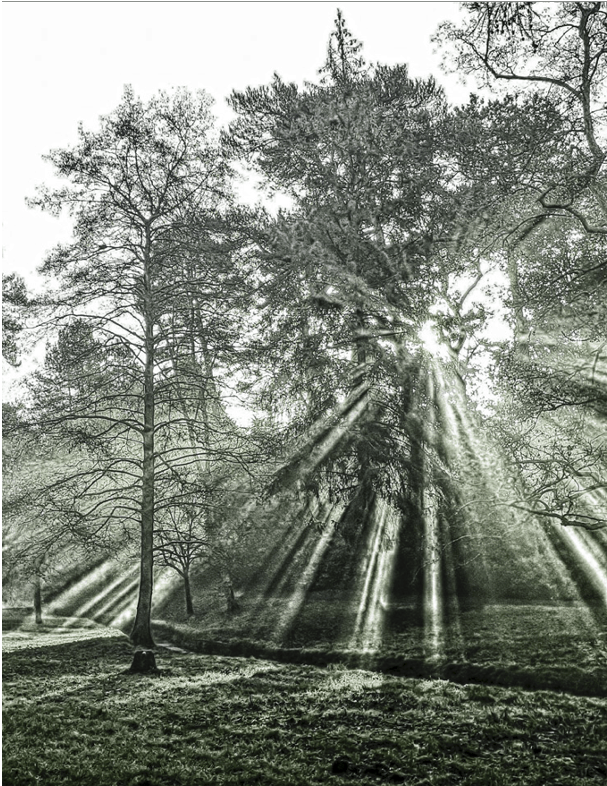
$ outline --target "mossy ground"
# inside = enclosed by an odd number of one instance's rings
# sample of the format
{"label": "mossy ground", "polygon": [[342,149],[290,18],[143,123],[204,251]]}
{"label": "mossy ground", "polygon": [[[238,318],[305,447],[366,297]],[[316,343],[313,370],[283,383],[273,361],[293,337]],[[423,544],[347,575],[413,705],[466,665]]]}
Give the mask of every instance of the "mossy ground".
{"label": "mossy ground", "polygon": [[588,786],[607,782],[607,702],[599,698],[485,685],[459,685],[443,680],[405,679],[336,665],[326,668],[245,658],[233,658],[160,650],[157,659],[162,673],[157,677],[125,675],[133,652],[125,638],[97,638],[61,643],[61,636],[48,632],[35,641],[36,632],[27,641],[28,647],[5,652],[3,661],[4,709],[4,784],[17,786],[41,783],[107,786],[191,786],[205,784],[353,784],[404,783],[416,786],[437,784],[558,786]]}

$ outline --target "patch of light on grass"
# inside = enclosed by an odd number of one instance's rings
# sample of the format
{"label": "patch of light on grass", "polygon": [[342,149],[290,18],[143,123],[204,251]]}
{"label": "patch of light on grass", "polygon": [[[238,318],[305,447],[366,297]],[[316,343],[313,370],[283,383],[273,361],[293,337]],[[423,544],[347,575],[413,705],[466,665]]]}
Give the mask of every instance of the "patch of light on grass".
{"label": "patch of light on grass", "polygon": [[16,650],[58,646],[67,643],[104,638],[121,638],[125,635],[118,631],[106,628],[100,627],[80,629],[56,629],[52,632],[33,631],[29,633],[21,631],[4,633],[2,637],[2,651],[10,652]]}
{"label": "patch of light on grass", "polygon": [[[271,662],[256,661],[252,664],[220,671],[212,670],[203,670],[196,674],[190,674],[186,677],[180,676],[163,675],[162,679],[154,684],[154,695],[172,697],[182,694],[194,693],[200,697],[200,689],[215,685],[227,684],[242,680],[248,680],[265,673],[279,671],[281,667]],[[125,691],[124,694],[112,696],[111,700],[112,704],[130,704],[133,699],[129,691]]]}
{"label": "patch of light on grass", "polygon": [[344,670],[336,674],[328,677],[317,685],[314,689],[308,691],[303,695],[315,697],[338,693],[341,697],[344,693],[360,693],[367,690],[376,690],[382,687],[385,680],[384,676],[381,674],[360,670]]}
{"label": "patch of light on grass", "polygon": [[74,674],[67,675],[53,675],[52,683],[61,686],[55,690],[42,693],[37,693],[33,695],[23,695],[11,700],[3,700],[3,709],[7,710],[10,708],[16,711],[21,711],[30,705],[40,706],[49,701],[58,698],[63,699],[82,691],[86,691],[94,684],[98,682],[99,678],[98,674],[92,677],[88,677],[78,676],[76,679]]}

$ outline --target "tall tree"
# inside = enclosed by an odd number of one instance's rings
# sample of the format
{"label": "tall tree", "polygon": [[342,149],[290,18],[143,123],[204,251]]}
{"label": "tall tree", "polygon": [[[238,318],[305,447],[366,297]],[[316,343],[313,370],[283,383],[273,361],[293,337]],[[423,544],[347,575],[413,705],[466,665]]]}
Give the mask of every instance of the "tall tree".
{"label": "tall tree", "polygon": [[[239,265],[232,248],[221,254],[220,239],[226,229],[224,214],[230,204],[229,169],[211,135],[210,99],[203,92],[193,95],[184,90],[161,94],[144,104],[127,88],[118,109],[102,119],[97,132],[80,129],[76,147],[54,151],[47,157],[69,185],[54,190],[42,189],[32,204],[54,213],[67,209],[74,219],[73,241],[51,252],[41,269],[50,283],[40,310],[40,322],[69,343],[54,371],[38,389],[40,406],[50,430],[89,447],[93,458],[76,479],[85,489],[85,509],[79,510],[91,526],[122,522],[127,528],[137,514],[140,527],[140,581],[138,607],[131,637],[134,646],[153,647],[150,623],[152,596],[155,511],[168,500],[159,498],[178,472],[204,452],[204,445],[179,440],[190,421],[190,408],[195,398],[208,400],[210,367],[191,366],[187,379],[183,372],[183,356],[197,361],[197,352],[211,352],[215,337],[206,321],[195,316],[223,308],[227,319],[229,289],[220,285]],[[184,395],[184,378],[190,393]]]}
{"label": "tall tree", "polygon": [[[282,191],[293,201],[292,211],[282,213],[268,230],[259,255],[266,309],[260,324],[265,342],[276,359],[272,379],[292,393],[287,419],[304,429],[362,382],[371,382],[380,404],[367,425],[349,429],[347,460],[333,474],[345,479],[342,490],[382,483],[387,487],[395,481],[391,465],[407,448],[395,449],[394,441],[408,440],[399,410],[402,391],[402,366],[408,340],[419,347],[418,333],[428,316],[444,266],[437,247],[452,241],[458,221],[456,191],[446,182],[439,137],[446,110],[444,96],[433,80],[411,80],[405,66],[369,66],[362,57],[359,46],[339,13],[318,84],[287,85],[277,75],[271,85],[232,94],[231,104],[239,116],[230,128],[231,148],[259,171],[271,189]],[[263,392],[272,401],[274,387],[271,383]],[[285,310],[283,292],[287,292],[291,308]],[[294,365],[300,369],[298,376],[291,373]]]}

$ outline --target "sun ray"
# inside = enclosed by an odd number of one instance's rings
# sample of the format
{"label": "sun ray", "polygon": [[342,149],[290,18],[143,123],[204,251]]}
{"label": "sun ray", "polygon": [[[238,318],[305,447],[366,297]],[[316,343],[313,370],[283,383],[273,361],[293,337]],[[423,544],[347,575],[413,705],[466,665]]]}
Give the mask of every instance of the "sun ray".
{"label": "sun ray", "polygon": [[[580,604],[580,614],[592,624],[590,591],[580,576],[584,574],[607,609],[607,531],[585,531],[541,521],[533,513],[514,509],[510,503],[523,488],[523,479],[512,470],[498,444],[491,440],[467,395],[465,387],[451,365],[434,356],[426,361],[427,396],[418,403],[425,423],[422,441],[419,499],[423,528],[422,550],[423,580],[422,594],[424,651],[429,661],[443,661],[447,656],[462,658],[467,650],[461,627],[469,625],[461,593],[472,587],[483,604],[510,602],[507,593],[520,577],[520,585],[550,587],[555,599]],[[282,490],[262,506],[251,500],[239,510],[238,520],[263,516],[269,542],[256,579],[244,590],[245,610],[251,626],[283,645],[295,627],[303,608],[306,619],[314,583],[333,544],[345,506],[330,502],[326,490],[319,496],[304,495],[305,482],[362,417],[369,403],[368,389],[353,396],[327,428],[319,421],[303,441],[310,449],[306,454],[301,445],[284,465],[289,471]],[[402,517],[379,495],[370,504],[368,520],[350,557],[358,567],[348,620],[349,648],[366,654],[380,649],[388,621],[394,624],[388,612]],[[75,617],[88,617],[124,629],[135,615],[137,599],[137,564],[122,570],[110,559],[85,575],[49,604],[49,611],[69,608]],[[605,511],[607,496],[605,488],[585,487],[583,478],[575,477],[572,488],[583,508]],[[176,572],[167,569],[155,573],[154,606],[155,610],[180,582]],[[601,437],[601,421],[589,413],[587,420],[591,433]],[[559,426],[558,417],[547,415],[547,427]],[[448,508],[450,483],[455,492]],[[515,581],[503,581],[508,571]],[[77,624],[67,619],[66,628]]]}
{"label": "sun ray", "polygon": [[[103,615],[105,609],[116,603],[124,593],[123,588],[125,584],[128,586],[127,592],[132,591],[137,586],[138,578],[130,582],[130,577],[137,572],[137,566],[135,565],[129,569],[121,573],[111,582],[102,586],[96,595],[76,608],[71,615],[73,619],[80,617],[88,617],[93,619],[97,619]],[[109,601],[100,609],[94,609],[97,606],[109,597]],[[93,581],[90,581],[88,587],[93,586]],[[65,624],[70,626],[70,620]],[[116,591],[120,588],[120,592]]]}
{"label": "sun ray", "polygon": [[383,513],[382,542],[376,569],[373,575],[373,581],[369,600],[366,606],[366,615],[361,632],[361,648],[364,653],[377,652],[382,640],[385,622],[385,613],[389,603],[387,593],[390,588],[394,569],[398,538],[398,527],[400,523],[400,518],[383,499],[381,503],[384,507]]}
{"label": "sun ray", "polygon": [[426,488],[424,492],[424,552],[423,556],[424,564],[424,624],[426,648],[430,659],[439,659],[442,651],[442,634],[444,625],[443,600],[443,593],[441,571],[442,562],[437,518],[436,501],[433,494],[433,490]]}
{"label": "sun ray", "polygon": [[[131,602],[136,595],[139,584],[139,577],[137,574],[134,579],[123,584],[119,592],[113,594],[107,602],[101,607],[88,614],[91,618],[97,621],[102,621],[107,617],[112,618],[111,612],[116,613],[117,609],[121,609],[123,605]],[[137,566],[135,566],[135,570],[138,574]]]}
{"label": "sun ray", "polygon": [[439,503],[437,482],[435,476],[438,457],[436,450],[436,398],[437,382],[436,378],[438,363],[435,357],[431,357],[426,381],[428,402],[425,427],[425,440],[422,472],[423,484],[421,496],[421,508],[423,524],[423,592],[424,636],[426,656],[429,660],[437,660],[442,656],[444,623],[441,549],[439,529]]}
{"label": "sun ray", "polygon": [[357,612],[350,644],[351,648],[357,648],[359,645],[364,623],[365,616],[369,603],[372,580],[377,568],[378,555],[380,551],[386,512],[384,502],[376,498],[371,513],[371,525],[364,549],[364,560],[359,573],[359,580],[354,590],[354,598],[357,603]]}
{"label": "sun ray", "polygon": [[[517,565],[517,571],[531,587],[534,579],[549,590],[555,598],[575,598],[588,624],[595,624],[589,600],[583,600],[581,589],[575,582],[575,574],[570,571],[552,540],[551,535],[559,536],[602,598],[607,598],[606,533],[564,528],[559,525],[543,524],[531,514],[511,508],[508,501],[520,480],[516,477],[512,479],[501,452],[481,431],[467,404],[465,392],[460,384],[451,384],[447,376],[436,362],[438,388],[437,403],[444,431],[444,438],[450,466],[458,466],[463,483],[460,492],[464,508],[462,512],[473,512],[479,502],[493,500],[495,514],[491,516],[490,532],[498,538],[496,542],[487,541],[486,526],[481,527],[478,515],[464,515],[468,536],[475,538],[480,545],[484,560],[489,553],[493,564],[498,542],[503,554],[501,572],[506,565]],[[601,488],[584,491],[587,503],[604,509]],[[446,565],[447,576],[450,568]]]}
{"label": "sun ray", "polygon": [[315,532],[311,524],[313,517],[317,516],[320,510],[326,510],[326,502],[321,506],[316,500],[301,509],[299,521],[294,522],[287,522],[279,548],[272,551],[270,557],[264,561],[263,575],[255,581],[243,598],[248,605],[247,612],[251,624],[257,623],[257,633],[267,624],[269,614],[268,605],[272,598],[280,597],[287,585],[292,581],[297,572],[300,556]]}
{"label": "sun ray", "polygon": [[131,598],[127,599],[121,606],[120,610],[108,624],[109,626],[121,629],[125,628],[128,625],[134,620],[136,612],[138,599],[136,594]]}
{"label": "sun ray", "polygon": [[604,605],[607,607],[607,571],[601,563],[594,552],[594,548],[588,538],[588,532],[570,527],[561,527],[561,536],[568,542],[578,558],[579,562],[583,565],[585,572],[595,588],[602,597]]}
{"label": "sun ray", "polygon": [[447,519],[443,517],[441,521],[442,539],[442,551],[444,571],[447,586],[444,593],[448,624],[446,632],[451,651],[454,651],[461,661],[464,657],[464,645],[461,624],[461,617],[457,583],[455,561],[453,549],[453,535]]}
{"label": "sun ray", "polygon": [[269,558],[271,565],[267,565],[267,575],[265,580],[259,588],[264,593],[271,591],[276,591],[277,586],[283,587],[293,566],[294,557],[303,548],[311,530],[310,522],[320,515],[326,508],[328,500],[328,492],[324,492],[319,498],[315,496],[305,503],[298,499],[292,508],[291,506],[292,516],[285,517],[286,525],[285,536],[270,553]]}
{"label": "sun ray", "polygon": [[313,584],[324,556],[328,549],[335,533],[336,524],[343,512],[343,505],[339,504],[328,506],[326,517],[322,525],[321,535],[317,542],[305,568],[298,579],[297,584],[278,621],[274,630],[273,638],[279,641],[283,640],[292,626],[304,603]]}
{"label": "sun ray", "polygon": [[363,383],[343,402],[333,417],[334,421],[331,425],[327,425],[324,419],[320,418],[316,423],[312,425],[291,452],[290,456],[276,472],[276,477],[282,477],[288,485],[304,483],[352,429],[370,405],[371,399],[370,389],[368,383]]}
{"label": "sun ray", "polygon": [[57,614],[62,608],[70,608],[77,599],[90,590],[91,586],[107,580],[108,576],[116,572],[116,568],[115,561],[108,559],[96,567],[91,571],[87,571],[79,580],[64,591],[48,604],[48,614]]}

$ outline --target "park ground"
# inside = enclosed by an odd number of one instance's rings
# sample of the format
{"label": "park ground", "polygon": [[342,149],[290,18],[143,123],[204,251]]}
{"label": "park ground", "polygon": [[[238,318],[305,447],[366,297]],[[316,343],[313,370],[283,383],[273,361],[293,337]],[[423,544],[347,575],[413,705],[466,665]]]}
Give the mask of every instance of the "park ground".
{"label": "park ground", "polygon": [[190,786],[206,784],[357,784],[400,783],[418,786],[441,784],[548,786],[584,786],[607,783],[607,701],[600,695],[587,695],[484,684],[461,684],[441,679],[401,677],[335,663],[323,667],[251,657],[230,657],[196,653],[172,646],[158,647],[159,676],[127,674],[133,650],[124,634],[96,626],[60,629],[45,621],[45,625],[8,631],[3,640],[4,745],[3,782],[6,786],[76,784],[102,786]]}

